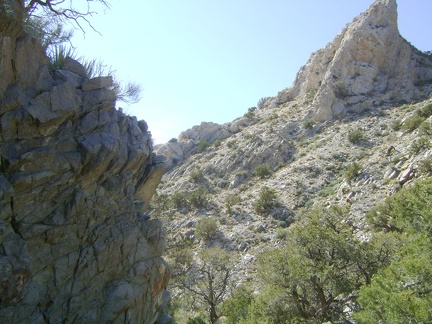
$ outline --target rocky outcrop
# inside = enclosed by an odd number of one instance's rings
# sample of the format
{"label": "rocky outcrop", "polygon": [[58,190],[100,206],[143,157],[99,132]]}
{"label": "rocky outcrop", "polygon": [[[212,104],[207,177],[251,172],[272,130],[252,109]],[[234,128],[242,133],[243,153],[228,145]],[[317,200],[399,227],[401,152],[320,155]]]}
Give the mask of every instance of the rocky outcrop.
{"label": "rocky outcrop", "polygon": [[292,87],[281,92],[271,101],[270,106],[279,106],[291,99],[303,96],[313,96],[313,101],[310,107],[310,117],[317,121],[327,120],[343,115],[348,112],[360,112],[385,103],[397,103],[425,99],[432,91],[432,56],[421,52],[416,49],[400,36],[397,24],[397,5],[396,0],[376,0],[367,11],[358,16],[330,43],[324,48],[312,54],[308,62],[299,71]]}
{"label": "rocky outcrop", "polygon": [[47,66],[47,59],[37,41],[27,36],[18,38],[2,36],[0,40],[0,136],[0,322],[5,323],[121,323],[154,323],[162,304],[162,295],[168,282],[168,270],[162,256],[166,244],[160,220],[148,218],[145,209],[164,172],[163,158],[153,154],[152,141],[145,122],[128,116],[115,109],[116,96],[111,89],[112,81],[109,77],[88,79],[82,66],[71,58],[65,62],[65,69],[52,73]]}
{"label": "rocky outcrop", "polygon": [[255,118],[241,117],[232,122],[223,124],[219,124],[211,122],[203,122],[199,125],[192,126],[192,128],[182,132],[177,139],[170,140],[168,143],[155,146],[155,151],[159,154],[167,158],[167,166],[170,167],[176,165],[191,155],[195,154],[197,152],[200,141],[204,141],[212,145],[214,142],[223,140],[229,137],[256,122]]}

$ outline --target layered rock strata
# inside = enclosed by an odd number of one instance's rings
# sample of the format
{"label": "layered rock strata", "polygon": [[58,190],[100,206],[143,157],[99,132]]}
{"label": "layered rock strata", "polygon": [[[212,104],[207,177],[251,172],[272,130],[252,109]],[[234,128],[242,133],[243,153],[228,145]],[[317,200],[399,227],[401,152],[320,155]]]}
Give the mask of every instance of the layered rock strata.
{"label": "layered rock strata", "polygon": [[408,102],[427,98],[432,91],[432,56],[418,51],[400,35],[397,22],[397,5],[396,0],[376,0],[367,11],[355,18],[351,24],[347,25],[335,39],[324,48],[312,54],[306,65],[301,68],[291,88],[281,91],[270,103],[270,107],[277,107],[292,99],[304,96],[313,96],[313,101],[310,107],[310,117],[317,121],[323,121],[342,116],[348,112],[360,112],[387,103],[393,103]]}
{"label": "layered rock strata", "polygon": [[38,42],[29,36],[17,37],[3,33],[0,39],[0,161],[0,323],[154,323],[158,317],[168,279],[168,270],[162,256],[165,246],[164,232],[159,220],[149,218],[144,211],[164,172],[163,159],[153,154],[152,140],[146,124],[115,109],[116,94],[111,90],[112,80],[108,77],[89,79],[82,65],[71,59],[66,60],[64,70],[53,72],[49,70],[46,57]]}

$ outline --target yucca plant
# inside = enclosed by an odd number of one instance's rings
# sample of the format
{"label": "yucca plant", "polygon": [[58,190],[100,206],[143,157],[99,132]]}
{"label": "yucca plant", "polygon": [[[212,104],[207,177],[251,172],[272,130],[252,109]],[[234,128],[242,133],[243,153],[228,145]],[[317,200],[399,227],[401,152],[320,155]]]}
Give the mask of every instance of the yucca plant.
{"label": "yucca plant", "polygon": [[64,67],[65,59],[68,57],[75,59],[76,59],[76,54],[75,50],[71,47],[66,46],[62,45],[57,45],[50,48],[47,53],[50,61],[49,66],[50,70],[53,71],[61,69]]}

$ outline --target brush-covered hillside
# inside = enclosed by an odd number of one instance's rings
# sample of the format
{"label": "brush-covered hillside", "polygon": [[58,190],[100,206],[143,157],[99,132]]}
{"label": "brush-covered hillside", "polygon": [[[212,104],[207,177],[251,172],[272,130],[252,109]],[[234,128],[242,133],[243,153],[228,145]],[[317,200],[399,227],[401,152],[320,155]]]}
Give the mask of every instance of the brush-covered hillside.
{"label": "brush-covered hillside", "polygon": [[[397,6],[395,0],[376,0],[366,12],[357,17],[325,48],[313,53],[306,65],[301,68],[292,87],[281,91],[274,97],[262,98],[241,117],[224,125],[207,122],[181,133],[179,137],[156,147],[157,153],[166,156],[169,167],[151,204],[153,213],[164,220],[168,244],[167,258],[171,265],[172,316],[180,323],[304,323],[316,323],[356,319],[360,323],[385,322],[404,323],[414,319],[421,322],[431,321],[431,300],[430,271],[426,265],[431,253],[430,246],[416,259],[419,249],[429,245],[432,160],[432,97],[432,56],[417,50],[399,35],[397,24]],[[392,297],[385,301],[380,297],[386,294]],[[388,289],[381,292],[384,281]]]}

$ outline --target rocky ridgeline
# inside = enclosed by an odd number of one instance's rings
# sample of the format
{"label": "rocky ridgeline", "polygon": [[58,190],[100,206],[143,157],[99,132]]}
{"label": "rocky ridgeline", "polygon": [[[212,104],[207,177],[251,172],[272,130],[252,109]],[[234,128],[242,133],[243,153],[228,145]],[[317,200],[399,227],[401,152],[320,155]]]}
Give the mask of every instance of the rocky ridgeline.
{"label": "rocky ridgeline", "polygon": [[153,154],[152,141],[145,122],[127,116],[115,108],[116,97],[111,88],[113,80],[109,77],[88,78],[82,65],[71,59],[65,60],[64,69],[53,73],[49,71],[45,54],[36,40],[22,34],[11,33],[1,24],[2,32],[0,39],[0,119],[1,127],[0,158],[0,322],[5,323],[124,323],[154,323],[160,312],[168,279],[168,270],[161,256],[165,247],[165,237],[159,220],[149,218],[144,212],[162,176],[164,169],[163,159]]}
{"label": "rocky ridgeline", "polygon": [[200,141],[204,141],[207,143],[212,144],[217,141],[223,140],[239,132],[246,127],[247,127],[257,121],[252,118],[243,117],[229,123],[223,124],[219,124],[211,122],[203,122],[199,125],[193,126],[192,128],[185,131],[180,134],[178,139],[171,139],[168,143],[155,146],[155,151],[159,154],[167,158],[167,167],[171,167],[179,164],[186,158],[198,152],[198,145]]}
{"label": "rocky ridgeline", "polygon": [[[312,54],[307,63],[299,71],[292,87],[281,91],[277,96],[266,98],[262,103],[263,108],[280,108],[295,100],[303,100],[303,105],[307,107],[309,113],[303,117],[319,122],[343,117],[351,113],[358,113],[378,107],[426,99],[432,91],[432,57],[417,50],[400,35],[397,23],[397,0],[376,0],[367,11],[355,18],[351,24],[347,25],[335,39],[324,48]],[[172,142],[156,147],[157,152],[168,157],[169,161],[178,162],[196,152],[197,143],[202,139],[212,142],[217,139],[225,139],[253,123],[250,119],[241,118],[231,123],[220,125],[213,123],[203,123],[184,132],[180,135],[177,142]]]}
{"label": "rocky ridgeline", "polygon": [[432,58],[417,50],[400,35],[397,23],[397,5],[396,0],[376,0],[367,11],[358,16],[330,43],[324,48],[312,54],[308,62],[299,71],[292,87],[281,92],[274,98],[268,101],[269,107],[278,107],[295,98],[309,95],[313,97],[313,101],[309,106],[310,111],[309,117],[316,121],[323,121],[342,116],[347,113],[358,112],[385,104],[400,102],[408,102],[427,98],[432,89]]}
{"label": "rocky ridgeline", "polygon": [[[432,58],[411,46],[399,33],[397,22],[397,7],[396,0],[376,0],[368,10],[355,18],[351,24],[347,25],[335,39],[324,48],[312,54],[308,62],[299,71],[292,87],[284,90],[274,97],[267,98],[263,102],[263,108],[282,108],[294,99],[303,101],[303,105],[307,106],[308,114],[303,118],[319,121],[341,118],[351,113],[358,113],[381,106],[426,99],[432,91]],[[255,121],[245,118],[241,118],[233,122],[221,125],[213,123],[203,123],[184,132],[180,135],[177,142],[172,142],[157,146],[155,151],[167,157],[169,166],[174,165],[196,152],[199,141],[203,139],[210,143],[227,138],[253,123]]]}

